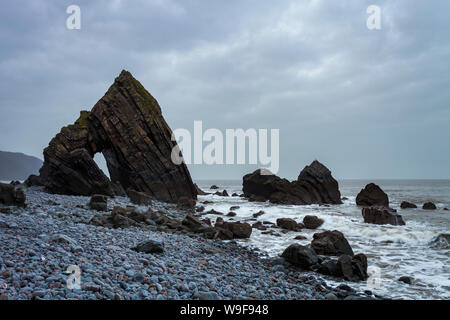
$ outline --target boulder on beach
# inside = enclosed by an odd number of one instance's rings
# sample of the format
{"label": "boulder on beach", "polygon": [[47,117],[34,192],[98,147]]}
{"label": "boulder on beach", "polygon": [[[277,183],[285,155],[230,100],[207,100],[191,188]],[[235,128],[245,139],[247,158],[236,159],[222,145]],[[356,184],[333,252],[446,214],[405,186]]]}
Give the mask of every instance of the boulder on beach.
{"label": "boulder on beach", "polygon": [[335,256],[339,256],[343,254],[346,254],[350,256],[354,255],[353,251],[350,245],[344,235],[340,232],[336,230],[332,231],[327,231],[322,232],[314,234],[311,246],[315,251],[318,254]]}
{"label": "boulder on beach", "polygon": [[425,210],[435,210],[437,209],[436,205],[432,202],[428,202],[424,204],[423,205],[422,209]]}
{"label": "boulder on beach", "polygon": [[373,183],[370,183],[363,189],[359,193],[356,198],[356,204],[359,206],[380,206],[389,207],[389,200],[387,194],[377,185]]}
{"label": "boulder on beach", "polygon": [[89,205],[89,206],[92,210],[101,211],[107,211],[107,196],[103,195],[93,195],[90,200]]}
{"label": "boulder on beach", "polygon": [[[149,194],[154,199],[175,203],[183,196],[196,199],[197,192],[185,163],[177,164],[172,161],[172,153],[179,146],[171,139],[172,131],[164,120],[159,104],[143,86],[128,72],[124,70],[115,80],[104,96],[95,105],[91,111],[82,111],[78,120],[73,124],[65,127],[50,141],[49,145],[44,151],[44,163],[40,171],[39,181],[52,193],[89,196],[95,194],[115,195],[111,182],[120,183],[124,190],[131,189]],[[98,152],[103,154],[107,164],[111,180],[102,172],[93,159]]]}
{"label": "boulder on beach", "polygon": [[0,183],[0,204],[2,204],[8,206],[12,206],[25,207],[26,196],[22,189],[18,188],[11,184],[8,184]]}
{"label": "boulder on beach", "polygon": [[317,216],[308,215],[303,218],[303,225],[308,229],[316,229],[321,226],[324,222],[324,220],[317,217]]}
{"label": "boulder on beach", "polygon": [[408,209],[417,208],[417,205],[414,204],[406,201],[403,201],[400,206],[402,210],[403,209]]}
{"label": "boulder on beach", "polygon": [[307,270],[311,268],[311,267],[319,262],[319,258],[314,250],[308,247],[297,244],[293,244],[286,248],[281,255],[286,261],[294,265]]}
{"label": "boulder on beach", "polygon": [[233,239],[245,239],[250,237],[252,233],[252,227],[249,223],[241,222],[223,222],[220,227],[231,232],[233,235]]}
{"label": "boulder on beach", "polygon": [[399,226],[406,225],[402,218],[402,216],[397,213],[394,209],[382,207],[366,207],[362,209],[362,214],[365,223],[375,224],[380,225],[388,224],[393,225],[401,225]]}
{"label": "boulder on beach", "polygon": [[283,179],[275,175],[266,169],[259,169],[250,174],[243,176],[243,190],[245,197],[252,201],[258,201],[262,202],[268,200],[273,203],[282,204],[305,205],[316,203],[319,204],[342,204],[337,181],[332,177],[331,173],[324,165],[317,161],[315,161],[303,169],[299,175],[297,180],[291,182],[286,179]]}

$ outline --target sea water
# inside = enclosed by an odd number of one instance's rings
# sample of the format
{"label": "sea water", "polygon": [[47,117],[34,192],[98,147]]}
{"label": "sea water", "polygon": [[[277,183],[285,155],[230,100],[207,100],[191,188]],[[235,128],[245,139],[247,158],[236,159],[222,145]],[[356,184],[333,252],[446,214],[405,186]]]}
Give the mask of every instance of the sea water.
{"label": "sea water", "polygon": [[[238,215],[234,218],[222,217],[226,220],[242,221],[253,218],[253,214],[261,210],[266,213],[257,220],[275,222],[279,218],[291,218],[300,223],[305,215],[316,215],[326,222],[317,230],[303,229],[300,233],[290,232],[286,234],[280,233],[280,237],[265,234],[254,228],[250,239],[238,240],[242,245],[259,248],[271,256],[279,256],[291,243],[310,244],[313,234],[325,230],[340,230],[348,240],[355,253],[363,253],[367,255],[370,269],[377,271],[374,276],[378,277],[378,282],[372,282],[345,283],[358,290],[370,290],[374,293],[396,299],[450,299],[450,246],[435,246],[431,243],[439,234],[450,233],[450,211],[443,210],[450,207],[450,180],[380,180],[376,181],[344,180],[338,182],[342,197],[347,198],[342,205],[330,205],[322,206],[316,205],[298,206],[251,202],[239,197],[224,197],[213,195],[199,196],[199,202],[207,200],[214,202],[205,206],[205,211],[213,209],[227,214],[231,206],[241,206],[236,210],[232,210]],[[407,226],[376,225],[364,223],[360,208],[356,206],[355,199],[360,190],[371,181],[377,184],[389,195],[390,206],[396,209],[402,216]],[[230,195],[234,192],[242,194],[242,181],[196,181],[205,192],[216,192],[209,187],[214,184],[220,187],[219,191],[226,189]],[[414,203],[420,208],[402,210],[399,205],[403,200]],[[420,206],[429,201],[434,202],[438,209],[433,211],[422,210]],[[397,280],[402,276],[413,277],[413,283],[409,285]],[[330,285],[339,285],[340,279],[323,276]],[[295,236],[300,234],[306,236],[307,240],[294,240]],[[208,216],[214,222],[217,216]]]}

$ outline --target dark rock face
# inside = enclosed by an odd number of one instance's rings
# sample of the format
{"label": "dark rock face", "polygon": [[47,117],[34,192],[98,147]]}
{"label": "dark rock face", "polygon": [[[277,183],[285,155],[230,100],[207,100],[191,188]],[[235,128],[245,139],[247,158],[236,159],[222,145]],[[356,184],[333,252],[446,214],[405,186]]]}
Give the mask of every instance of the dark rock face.
{"label": "dark rock face", "polygon": [[342,276],[342,272],[338,265],[337,261],[335,260],[329,259],[325,259],[319,266],[316,271],[319,273],[326,275],[338,277]]}
{"label": "dark rock face", "polygon": [[316,216],[309,216],[309,215],[304,217],[303,222],[304,226],[308,229],[316,229],[321,226],[324,222],[324,220],[319,218]]}
{"label": "dark rock face", "polygon": [[210,193],[205,192],[199,188],[197,184],[194,184],[195,187],[198,195],[207,195]]}
{"label": "dark rock face", "polygon": [[422,209],[427,210],[436,210],[437,208],[435,204],[431,202],[428,202],[424,204],[422,208]]}
{"label": "dark rock face", "polygon": [[[123,71],[108,91],[96,104],[90,112],[82,111],[78,120],[72,125],[62,128],[60,133],[55,136],[44,151],[44,163],[40,171],[40,180],[49,192],[73,195],[88,195],[97,194],[114,195],[114,189],[111,182],[120,184],[123,190],[131,189],[146,193],[158,200],[176,203],[179,198],[183,196],[196,199],[197,192],[185,164],[177,165],[172,162],[171,157],[172,151],[176,144],[171,138],[172,132],[163,118],[159,104],[129,72]],[[92,158],[99,152],[103,153],[111,177],[110,181],[98,167]]]}
{"label": "dark rock face", "polygon": [[131,202],[138,205],[148,205],[148,206],[152,204],[152,197],[148,194],[144,192],[140,192],[132,189],[128,189],[127,192],[127,194]]}
{"label": "dark rock face", "polygon": [[260,169],[243,177],[243,187],[244,195],[251,201],[264,201],[268,200],[273,203],[284,204],[304,205],[316,203],[323,204],[342,204],[337,181],[333,178],[330,171],[318,161],[314,161],[311,165],[305,167],[301,172],[297,180],[291,182],[285,179],[282,179],[265,169]]}
{"label": "dark rock face", "polygon": [[305,167],[301,172],[298,177],[298,182],[302,182],[313,195],[314,193],[317,200],[315,203],[334,204],[342,204],[338,183],[332,176],[330,170],[322,164],[316,160],[309,165]]}
{"label": "dark rock face", "polygon": [[318,263],[319,261],[318,257],[314,250],[308,247],[297,244],[293,244],[284,250],[281,256],[287,261],[292,264],[301,268],[306,269],[310,269],[314,265]]}
{"label": "dark rock face", "polygon": [[311,246],[317,254],[329,255],[334,256],[339,256],[343,254],[346,254],[350,256],[354,255],[353,251],[350,245],[347,240],[341,232],[335,230],[333,231],[326,231],[319,233],[313,234],[313,241],[311,242]]}
{"label": "dark rock face", "polygon": [[367,257],[363,254],[358,254],[352,257],[346,254],[344,254],[339,256],[338,260],[330,259],[326,259],[322,261],[318,267],[315,267],[315,271],[322,274],[327,275],[344,278],[345,280],[357,282],[356,281],[366,280],[368,278],[367,269],[368,265],[367,261]]}
{"label": "dark rock face", "polygon": [[90,208],[94,210],[101,211],[107,211],[107,197],[103,195],[93,195],[90,200],[89,205]]}
{"label": "dark rock face", "polygon": [[396,225],[405,225],[401,215],[397,214],[395,210],[390,208],[380,207],[367,207],[362,209],[362,213],[364,220],[364,222],[374,224],[381,225],[385,224]]}
{"label": "dark rock face", "polygon": [[26,205],[25,206],[26,197],[22,189],[16,189],[14,185],[8,184],[0,183],[0,203],[9,206],[11,205],[21,207],[25,207]]}
{"label": "dark rock face", "polygon": [[27,187],[34,186],[44,186],[44,185],[40,177],[36,175],[32,174],[26,179],[24,183]]}
{"label": "dark rock face", "polygon": [[370,183],[363,189],[359,193],[356,198],[356,204],[360,206],[380,206],[389,207],[389,200],[387,194],[377,185],[373,183]]}
{"label": "dark rock face", "polygon": [[349,281],[354,281],[354,282],[362,280],[366,280],[368,278],[367,271],[367,260],[366,256],[362,254],[352,257],[348,255],[344,254],[339,257],[337,263],[338,268],[343,278]]}
{"label": "dark rock face", "polygon": [[406,201],[403,201],[401,204],[401,209],[405,209],[416,208],[418,207],[414,204]]}

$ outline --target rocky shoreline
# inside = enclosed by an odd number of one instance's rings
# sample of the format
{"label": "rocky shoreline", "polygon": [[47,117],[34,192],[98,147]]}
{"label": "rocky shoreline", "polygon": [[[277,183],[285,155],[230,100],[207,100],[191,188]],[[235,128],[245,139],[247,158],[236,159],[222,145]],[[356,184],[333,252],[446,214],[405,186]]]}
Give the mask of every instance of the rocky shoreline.
{"label": "rocky shoreline", "polygon": [[[2,245],[2,254],[0,258],[0,299],[119,299],[129,300],[152,299],[364,299],[379,299],[370,292],[358,293],[344,284],[334,288],[328,286],[318,274],[294,267],[281,258],[270,258],[257,250],[245,248],[232,241],[211,240],[179,229],[171,229],[164,226],[149,226],[144,229],[137,227],[112,229],[88,224],[93,217],[101,213],[89,208],[90,197],[57,195],[46,193],[39,187],[24,189],[27,200],[26,208],[3,206],[0,215],[0,241]],[[153,201],[150,208],[166,213],[167,218],[180,219],[186,217],[186,211],[172,204]],[[81,268],[81,289],[68,289],[67,280],[72,276],[67,270],[72,265]],[[164,248],[162,253],[144,253],[133,250],[138,244],[150,240]],[[125,196],[108,199],[108,212],[115,206],[134,206]],[[136,210],[145,211],[148,207],[134,205]]]}

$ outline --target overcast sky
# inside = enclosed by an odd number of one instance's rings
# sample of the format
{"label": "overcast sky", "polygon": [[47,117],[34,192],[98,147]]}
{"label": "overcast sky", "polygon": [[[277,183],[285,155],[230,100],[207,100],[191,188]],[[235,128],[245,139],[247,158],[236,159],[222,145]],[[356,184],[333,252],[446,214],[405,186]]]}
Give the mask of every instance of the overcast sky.
{"label": "overcast sky", "polygon": [[[336,178],[450,178],[450,2],[446,0],[347,1],[321,0],[302,1],[218,0],[76,0],[32,1],[2,0],[0,14],[0,150],[22,152],[42,158],[42,150],[61,127],[75,121],[81,109],[90,109],[103,95],[122,69],[129,70],[160,103],[165,119],[171,127],[192,129],[194,120],[203,120],[203,128],[280,128],[280,176],[294,179],[305,165],[317,159],[329,167]],[[255,166],[209,166],[189,165],[193,179],[240,178]],[[366,8],[373,3],[381,7],[381,30],[368,30]],[[81,30],[68,30],[66,9],[71,3],[81,7]]]}

